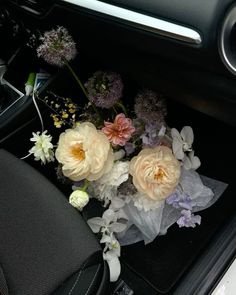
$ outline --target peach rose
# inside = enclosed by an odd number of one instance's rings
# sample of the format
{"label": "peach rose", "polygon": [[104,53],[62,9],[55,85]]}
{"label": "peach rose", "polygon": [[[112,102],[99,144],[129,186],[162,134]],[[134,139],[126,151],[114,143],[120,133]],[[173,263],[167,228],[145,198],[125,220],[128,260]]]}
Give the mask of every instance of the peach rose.
{"label": "peach rose", "polygon": [[130,173],[133,177],[133,183],[137,190],[153,200],[163,200],[169,196],[173,192],[179,181],[180,175],[180,163],[174,156],[171,149],[165,146],[160,146],[153,148],[148,148],[144,149],[135,157],[131,160],[130,165]]}
{"label": "peach rose", "polygon": [[114,159],[112,149],[108,139],[104,133],[97,130],[93,123],[85,122],[73,129],[68,129],[60,135],[58,146],[55,153],[55,156],[58,162],[62,164],[62,171],[64,175],[74,181],[79,181],[85,179],[91,181],[99,179],[104,174],[109,172],[113,165]]}

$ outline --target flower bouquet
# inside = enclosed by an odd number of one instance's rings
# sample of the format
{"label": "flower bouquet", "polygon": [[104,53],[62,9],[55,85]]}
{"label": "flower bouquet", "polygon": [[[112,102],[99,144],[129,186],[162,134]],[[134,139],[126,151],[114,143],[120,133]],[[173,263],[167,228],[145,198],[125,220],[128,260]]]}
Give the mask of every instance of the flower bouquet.
{"label": "flower bouquet", "polygon": [[194,227],[201,224],[201,217],[194,213],[212,205],[223,192],[226,187],[223,183],[199,175],[196,171],[201,164],[193,149],[194,135],[191,126],[184,126],[180,132],[176,129],[168,126],[165,120],[167,109],[164,98],[148,88],[138,92],[131,107],[122,100],[124,86],[120,75],[114,72],[107,71],[97,71],[83,84],[69,63],[77,54],[75,43],[65,28],[59,27],[45,33],[40,38],[41,43],[37,48],[38,57],[53,65],[61,67],[66,66],[80,86],[86,102],[82,107],[79,102],[53,94],[43,98],[38,95],[36,89],[32,94],[34,103],[37,106],[37,98],[43,101],[52,110],[51,117],[55,127],[63,129],[56,141],[56,146],[52,142],[53,138],[44,127],[38,106],[37,108],[42,124],[42,132],[33,133],[31,140],[35,143],[28,153],[34,155],[35,159],[45,164],[56,159],[60,178],[65,178],[71,181],[72,192],[69,198],[69,203],[81,212],[92,197],[99,200],[103,209],[103,214],[89,219],[88,223],[94,233],[99,234],[100,243],[104,245],[103,255],[110,268],[111,281],[115,281],[118,277],[120,272],[119,258],[121,245],[128,245],[142,240],[146,243],[152,242],[157,236],[166,234],[169,227],[175,223],[182,227]]}

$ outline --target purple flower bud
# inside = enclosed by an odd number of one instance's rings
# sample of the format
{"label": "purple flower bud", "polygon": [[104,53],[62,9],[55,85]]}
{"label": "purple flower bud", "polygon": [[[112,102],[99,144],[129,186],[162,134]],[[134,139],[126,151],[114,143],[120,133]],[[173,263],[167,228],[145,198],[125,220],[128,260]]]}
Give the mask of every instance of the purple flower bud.
{"label": "purple flower bud", "polygon": [[166,203],[173,206],[173,207],[178,209],[181,208],[188,210],[192,210],[194,203],[188,195],[184,193],[181,194],[179,191],[177,191],[172,194],[166,199]]}
{"label": "purple flower bud", "polygon": [[197,223],[199,226],[201,223],[201,216],[192,214],[193,213],[189,210],[182,210],[181,212],[182,216],[178,219],[177,223],[179,226],[180,227],[190,227],[195,228]]}
{"label": "purple flower bud", "polygon": [[181,207],[179,206],[180,196],[177,194],[179,193],[174,192],[176,193],[171,194],[166,200],[166,202],[168,205],[172,205],[173,207],[178,209],[179,208]]}

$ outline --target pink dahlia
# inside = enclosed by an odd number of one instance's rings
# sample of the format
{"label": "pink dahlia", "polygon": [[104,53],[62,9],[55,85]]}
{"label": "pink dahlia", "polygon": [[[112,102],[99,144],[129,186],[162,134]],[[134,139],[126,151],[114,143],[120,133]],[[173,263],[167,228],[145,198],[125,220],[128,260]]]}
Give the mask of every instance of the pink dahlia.
{"label": "pink dahlia", "polygon": [[130,139],[132,135],[135,131],[135,129],[132,124],[132,120],[130,118],[126,118],[124,114],[122,113],[117,115],[113,123],[109,122],[104,122],[105,127],[102,128],[103,133],[106,135],[112,144],[117,145],[124,146],[129,139]]}

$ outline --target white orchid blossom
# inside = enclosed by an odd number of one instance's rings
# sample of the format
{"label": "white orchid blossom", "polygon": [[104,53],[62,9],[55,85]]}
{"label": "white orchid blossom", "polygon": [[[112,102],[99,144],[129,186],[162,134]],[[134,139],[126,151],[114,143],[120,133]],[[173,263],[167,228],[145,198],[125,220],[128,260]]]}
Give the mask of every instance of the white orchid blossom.
{"label": "white orchid blossom", "polygon": [[110,204],[109,208],[115,211],[117,215],[117,219],[124,219],[128,221],[128,219],[129,219],[127,215],[124,211],[123,208],[126,204],[126,203],[130,201],[131,200],[128,200],[127,196],[122,197],[122,195],[118,195],[111,200],[111,204]]}
{"label": "white orchid blossom", "polygon": [[105,253],[103,253],[103,259],[107,261],[109,267],[110,273],[110,282],[116,282],[119,276],[121,271],[121,267],[120,263],[119,258],[116,254],[114,250],[110,250]]}
{"label": "white orchid blossom", "polygon": [[111,282],[115,282],[118,278],[120,274],[121,268],[120,262],[119,260],[121,249],[120,245],[118,241],[115,237],[113,233],[109,234],[111,235],[103,234],[101,241],[100,239],[100,243],[105,243],[106,246],[105,247],[103,252],[103,256],[104,260],[106,260],[108,264],[110,272],[110,280]]}
{"label": "white orchid blossom", "polygon": [[114,254],[115,255],[119,257],[121,252],[121,248],[119,243],[117,239],[115,237],[113,233],[112,233],[108,235],[107,234],[103,234],[102,239],[101,238],[100,243],[105,243],[106,247],[105,245],[104,252],[106,252],[108,250],[113,250]]}
{"label": "white orchid blossom", "polygon": [[113,198],[109,207],[111,209],[115,211],[119,210],[124,207],[126,203],[125,200],[126,199],[123,199],[120,195],[118,196],[117,196]]}
{"label": "white orchid blossom", "polygon": [[194,151],[192,151],[187,155],[189,156],[185,155],[183,161],[183,165],[186,170],[190,170],[191,169],[196,170],[200,167],[201,163],[199,158],[198,157],[194,155]]}
{"label": "white orchid blossom", "polygon": [[118,222],[117,223],[117,218],[118,216],[116,212],[115,213],[112,209],[108,209],[103,213],[102,217],[95,217],[88,220],[88,223],[90,227],[94,233],[98,233],[100,231],[103,233],[110,233],[114,232],[116,233],[121,232],[126,229],[126,224]]}
{"label": "white orchid blossom", "polygon": [[194,140],[194,136],[192,128],[189,126],[188,126],[183,127],[183,128],[180,133],[179,133],[177,129],[173,128],[171,130],[172,140],[173,138],[172,146],[173,152],[175,156],[178,160],[183,160],[185,154],[183,153],[192,151],[192,145]]}
{"label": "white orchid blossom", "polygon": [[108,209],[103,213],[102,217],[96,217],[92,218],[87,221],[90,227],[94,233],[102,232],[102,237],[99,243],[104,243],[105,247],[103,251],[103,258],[107,261],[110,271],[110,281],[113,282],[117,280],[120,274],[121,268],[119,259],[120,253],[120,245],[117,239],[115,238],[114,233],[119,233],[125,230],[127,226],[126,224],[117,221],[119,214],[112,209]]}

